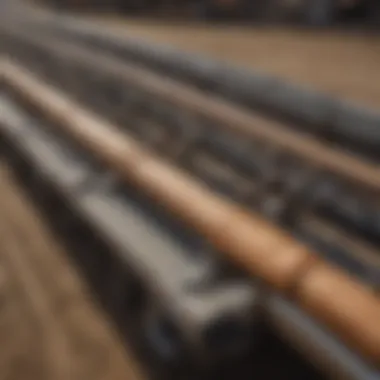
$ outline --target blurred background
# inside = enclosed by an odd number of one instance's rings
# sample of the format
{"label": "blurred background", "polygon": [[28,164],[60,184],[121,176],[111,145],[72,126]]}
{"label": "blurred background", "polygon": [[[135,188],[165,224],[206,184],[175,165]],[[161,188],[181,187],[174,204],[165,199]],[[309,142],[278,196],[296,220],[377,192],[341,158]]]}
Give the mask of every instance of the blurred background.
{"label": "blurred background", "polygon": [[199,53],[288,80],[346,100],[351,100],[366,106],[377,107],[380,103],[380,87],[378,77],[378,68],[380,64],[380,0],[221,0],[174,0],[170,1],[138,0],[107,1],[93,0],[33,0],[39,3],[59,11],[67,11],[95,21],[100,25],[116,32],[143,38],[155,42],[167,44],[194,53]]}
{"label": "blurred background", "polygon": [[150,15],[159,14],[166,17],[181,17],[201,21],[243,21],[247,23],[267,23],[282,22],[286,23],[293,22],[298,24],[318,26],[331,26],[343,24],[375,25],[379,23],[380,6],[378,0],[268,0],[264,1],[256,0],[166,0],[159,1],[151,0],[113,0],[109,1],[93,0],[51,0],[41,0],[56,7],[81,11],[92,11],[113,12],[128,15]]}
{"label": "blurred background", "polygon": [[380,343],[380,180],[380,0],[0,0],[0,338],[4,348],[0,353],[0,380],[253,380],[326,380],[379,380]]}

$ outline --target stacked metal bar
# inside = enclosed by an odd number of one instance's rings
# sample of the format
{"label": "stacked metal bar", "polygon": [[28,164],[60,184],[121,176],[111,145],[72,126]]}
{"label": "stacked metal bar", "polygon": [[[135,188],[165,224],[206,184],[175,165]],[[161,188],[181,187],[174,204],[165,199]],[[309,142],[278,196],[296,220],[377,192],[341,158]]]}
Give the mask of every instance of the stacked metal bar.
{"label": "stacked metal bar", "polygon": [[[29,185],[35,184],[34,192],[44,200],[46,188],[54,188],[48,194],[61,194],[60,201],[53,197],[54,206],[70,210],[58,225],[69,232],[73,225],[72,212],[100,237],[106,247],[80,248],[83,266],[114,307],[125,308],[138,300],[143,328],[151,347],[167,361],[214,372],[223,367],[224,358],[241,358],[258,342],[263,321],[269,321],[326,372],[338,372],[342,378],[377,378],[380,352],[380,303],[375,293],[379,283],[378,233],[376,219],[378,215],[379,171],[373,157],[367,157],[360,151],[348,154],[345,141],[333,144],[297,132],[292,128],[180,83],[58,37],[47,37],[31,26],[22,31],[10,27],[1,31],[4,50],[42,78],[67,92],[69,97],[8,60],[2,60],[1,81],[5,96],[1,122],[3,146]],[[231,270],[219,254],[240,267],[239,271]],[[142,283],[145,297],[137,296]],[[182,237],[173,239],[173,229]],[[23,108],[9,112],[17,104]],[[90,109],[105,117],[100,119]],[[38,122],[29,122],[32,115]]]}

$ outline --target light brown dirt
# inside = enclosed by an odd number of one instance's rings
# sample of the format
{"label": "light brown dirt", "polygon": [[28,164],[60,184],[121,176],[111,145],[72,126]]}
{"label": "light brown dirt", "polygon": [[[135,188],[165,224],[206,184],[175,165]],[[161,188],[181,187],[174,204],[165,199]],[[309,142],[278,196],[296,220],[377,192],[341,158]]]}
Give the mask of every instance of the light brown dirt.
{"label": "light brown dirt", "polygon": [[121,31],[153,41],[170,44],[188,51],[203,53],[227,61],[293,81],[342,98],[360,103],[367,106],[380,107],[380,35],[374,35],[356,32],[322,31],[304,31],[292,29],[277,28],[257,28],[238,26],[208,26],[192,24],[177,24],[143,20],[126,20],[111,18],[101,18],[101,22],[117,31]]}
{"label": "light brown dirt", "polygon": [[119,380],[142,380],[143,376],[131,353],[126,350],[118,339],[105,316],[92,301],[88,290],[68,260],[67,255],[44,226],[35,209],[15,183],[10,170],[0,162],[0,338],[1,342],[0,361],[0,380]]}

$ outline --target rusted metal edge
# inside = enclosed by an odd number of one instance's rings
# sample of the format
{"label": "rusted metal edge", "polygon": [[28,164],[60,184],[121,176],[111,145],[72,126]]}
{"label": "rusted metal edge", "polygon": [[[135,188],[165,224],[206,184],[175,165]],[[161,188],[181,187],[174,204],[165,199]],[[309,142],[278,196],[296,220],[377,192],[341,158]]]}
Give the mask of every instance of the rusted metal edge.
{"label": "rusted metal edge", "polygon": [[248,214],[245,210],[233,203],[212,193],[205,187],[180,171],[159,159],[141,147],[124,133],[119,132],[115,126],[82,109],[56,90],[42,83],[25,70],[17,66],[10,61],[3,59],[1,63],[1,81],[18,94],[22,100],[35,108],[40,113],[53,121],[66,132],[157,201],[166,206],[169,210],[195,229],[230,259],[238,263],[253,275],[261,278],[287,296],[293,298],[299,306],[334,332],[347,344],[376,365],[380,365],[380,303],[378,297],[367,288],[352,279],[340,270],[322,261],[318,256],[277,228],[254,214]]}

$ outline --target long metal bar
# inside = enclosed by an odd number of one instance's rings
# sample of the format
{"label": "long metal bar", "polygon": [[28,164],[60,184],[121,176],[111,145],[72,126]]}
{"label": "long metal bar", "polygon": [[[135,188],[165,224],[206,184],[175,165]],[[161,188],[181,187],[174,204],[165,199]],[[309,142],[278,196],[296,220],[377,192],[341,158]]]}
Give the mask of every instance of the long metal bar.
{"label": "long metal bar", "polygon": [[348,154],[341,150],[332,148],[314,139],[285,128],[283,124],[249,112],[222,99],[207,96],[200,91],[186,86],[167,77],[162,77],[149,71],[133,65],[119,62],[111,58],[78,46],[62,41],[57,44],[40,34],[37,38],[18,31],[12,30],[11,34],[42,48],[52,52],[60,58],[77,62],[91,64],[95,67],[130,85],[139,87],[150,94],[166,100],[172,104],[189,110],[218,124],[223,128],[231,130],[248,138],[263,142],[274,148],[281,150],[302,161],[308,163],[317,170],[329,173],[367,189],[378,195],[380,191],[380,171],[377,165],[358,157]]}
{"label": "long metal bar", "polygon": [[[161,281],[171,276],[172,272],[170,265],[166,265],[166,271],[160,276],[156,271],[153,275],[145,270],[137,270],[144,258],[149,267],[162,266],[161,259],[167,255],[161,251],[158,255],[158,247],[148,243],[151,239],[150,235],[155,233],[155,229],[150,229],[148,220],[141,232],[148,232],[147,237],[136,232],[136,227],[127,222],[129,218],[115,223],[126,210],[126,202],[117,202],[111,189],[107,191],[100,190],[103,176],[99,177],[89,166],[86,170],[80,157],[73,161],[71,155],[62,155],[62,150],[65,145],[61,139],[43,128],[39,128],[28,113],[9,99],[0,97],[0,133],[16,153],[31,165],[33,171],[40,174],[34,181],[28,181],[32,188],[37,185],[43,193],[45,180],[57,184],[57,191],[65,193],[65,198],[69,199],[74,211],[89,215],[91,225],[98,226],[98,236],[110,235],[112,246],[119,246],[120,257],[125,259],[127,267],[133,266],[137,272],[143,273],[142,282],[153,290],[154,295],[160,287],[164,294],[158,294],[160,301],[164,304],[169,289],[163,290]],[[377,372],[370,368],[333,336],[299,310],[290,302],[274,294],[263,292],[259,290],[259,302],[266,312],[266,320],[298,350],[326,373],[345,380],[373,380]],[[171,302],[171,318],[175,317],[178,326],[185,329],[186,335],[191,335],[191,341],[194,346],[194,337],[199,336],[194,329],[194,323],[184,324],[192,314],[187,312],[187,318],[176,318],[177,305],[186,304],[186,294],[182,294]],[[116,286],[112,287],[112,292],[107,294],[112,305],[123,297],[130,289],[123,285],[122,281],[116,280]],[[108,290],[110,281],[114,284],[115,274],[111,273],[101,278],[101,282]],[[203,269],[194,271],[194,275],[210,276],[210,266],[203,262]],[[90,180],[93,185],[90,189],[82,185]],[[97,256],[94,252],[89,258],[93,264]],[[250,305],[255,298],[251,293],[247,304]],[[199,281],[198,276],[189,276],[186,281],[190,279]],[[251,316],[253,309],[248,314],[244,307],[243,316]],[[114,233],[120,229],[121,240]],[[181,256],[182,250],[177,246],[177,255]],[[115,209],[107,218],[107,210]],[[192,267],[191,254],[187,266]],[[247,344],[248,336],[245,335],[242,340]],[[237,288],[227,284],[230,291]],[[233,294],[235,306],[238,297]],[[179,283],[174,286],[180,290],[181,284]],[[186,267],[181,276],[188,272]],[[207,302],[207,309],[213,303]],[[74,153],[75,149],[70,149],[70,153]],[[111,207],[115,200],[116,207]],[[222,348],[219,341],[219,350]],[[125,252],[126,247],[131,248]],[[193,317],[193,322],[198,319]]]}
{"label": "long metal bar", "polygon": [[278,229],[256,216],[248,213],[236,205],[214,194],[179,171],[156,158],[122,133],[118,132],[116,127],[80,108],[57,91],[39,82],[29,73],[4,59],[1,66],[2,79],[27,103],[46,116],[58,123],[61,128],[96,154],[148,194],[196,229],[217,248],[254,275],[264,279],[268,283],[296,300],[299,305],[334,331],[346,342],[378,365],[380,357],[380,304],[378,298],[365,287],[359,284],[338,269],[323,262],[313,253]]}
{"label": "long metal bar", "polygon": [[[307,123],[309,127],[305,125],[301,127],[322,136],[329,136],[332,132],[344,140],[350,140],[354,145],[370,146],[375,149],[378,145],[380,136],[378,127],[380,119],[379,113],[374,110],[363,108],[281,80],[267,75],[220,62],[207,57],[197,56],[193,53],[178,50],[170,46],[150,42],[143,39],[129,36],[127,28],[125,33],[119,29],[118,33],[95,23],[67,15],[52,13],[45,13],[45,17],[36,20],[36,26],[42,30],[52,32],[65,38],[81,42],[121,58],[128,59],[158,71],[163,74],[171,76],[208,90],[253,108],[262,106],[270,111],[283,114],[302,123]],[[361,127],[357,128],[358,123]]]}
{"label": "long metal bar", "polygon": [[[283,157],[283,152],[272,151],[265,146],[237,136],[231,131],[221,131],[218,124],[212,125],[188,112],[179,112],[178,107],[167,105],[165,101],[157,97],[147,97],[136,88],[131,88],[128,83],[115,79],[107,68],[96,67],[88,62],[72,62],[63,55],[59,56],[35,44],[16,39],[16,43],[9,49],[18,57],[48,80],[72,94],[104,116],[122,125],[141,141],[155,149],[200,178],[219,193],[225,194],[260,211],[265,215],[288,228],[300,238],[304,239],[332,261],[337,263],[369,285],[376,289],[379,282],[378,269],[366,262],[365,252],[373,256],[372,261],[376,261],[378,256],[375,245],[372,250],[357,250],[356,244],[342,244],[342,239],[334,239],[327,229],[305,230],[303,212],[326,213],[332,228],[337,223],[340,228],[342,223],[359,238],[367,239],[369,244],[378,234],[379,227],[369,220],[377,220],[379,209],[376,197],[369,197],[361,186],[349,186],[338,178],[328,176],[324,173],[316,173],[310,166],[298,161],[277,159]],[[140,118],[134,107],[136,99],[144,111]],[[360,255],[363,260],[358,261]]]}

